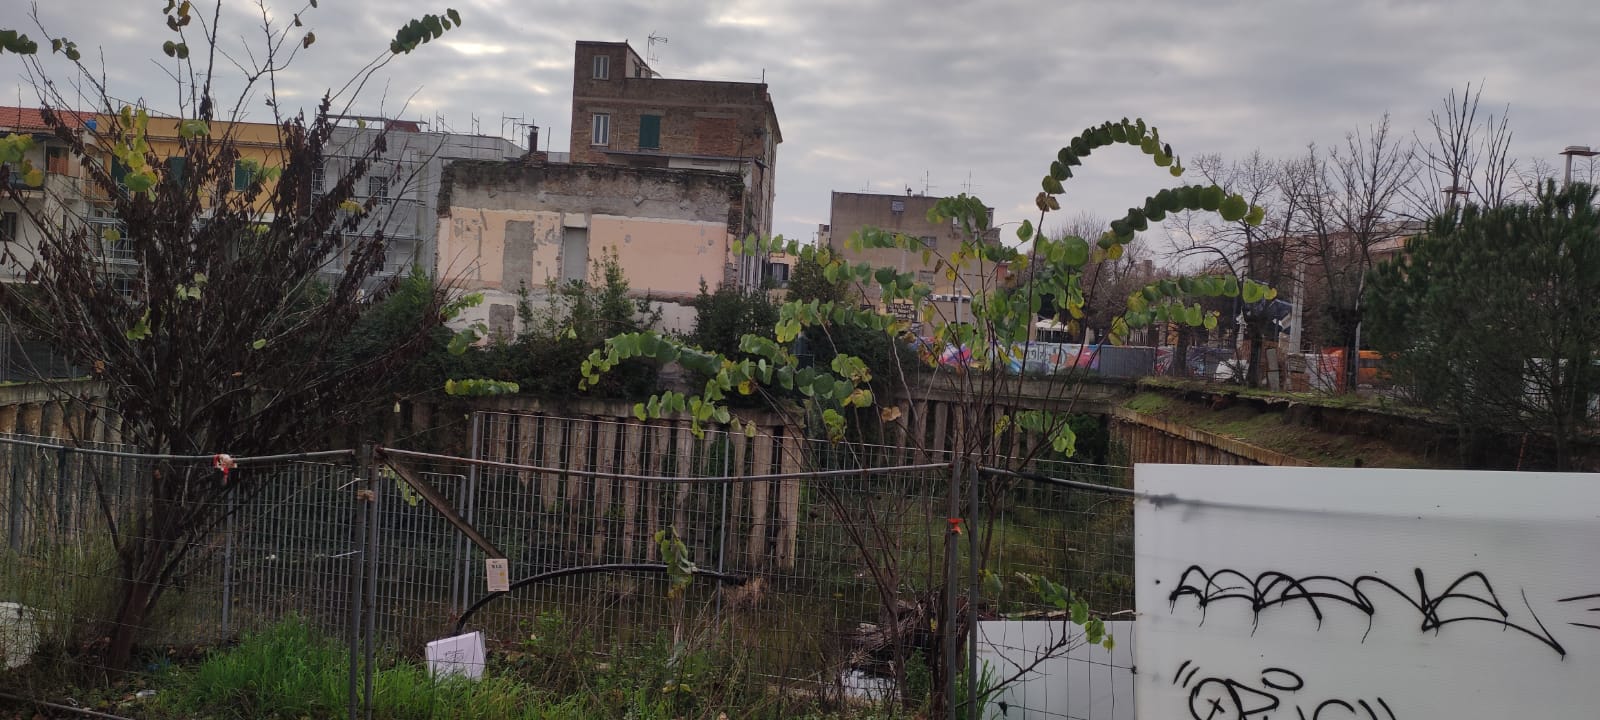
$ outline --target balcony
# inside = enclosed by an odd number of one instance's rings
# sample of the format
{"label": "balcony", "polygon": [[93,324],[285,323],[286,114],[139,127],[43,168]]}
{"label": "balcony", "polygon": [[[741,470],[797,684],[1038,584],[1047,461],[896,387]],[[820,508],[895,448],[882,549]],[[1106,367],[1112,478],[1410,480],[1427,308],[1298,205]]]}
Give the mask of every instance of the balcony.
{"label": "balcony", "polygon": [[127,237],[125,224],[114,218],[89,217],[83,219],[91,237],[100,239],[101,257],[108,262],[118,264],[136,264],[137,257],[130,238]]}

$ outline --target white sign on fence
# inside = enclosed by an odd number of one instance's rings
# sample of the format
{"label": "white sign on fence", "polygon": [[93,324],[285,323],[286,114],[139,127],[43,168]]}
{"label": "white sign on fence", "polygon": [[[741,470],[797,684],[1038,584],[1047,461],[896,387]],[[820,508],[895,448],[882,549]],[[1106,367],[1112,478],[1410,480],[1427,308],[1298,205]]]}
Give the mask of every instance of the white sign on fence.
{"label": "white sign on fence", "polygon": [[[1114,648],[1108,651],[1099,645],[1082,642],[1082,628],[1059,621],[1029,620],[1021,621],[985,621],[979,623],[978,656],[995,682],[1021,676],[988,700],[983,716],[987,720],[1052,720],[1062,718],[1079,718],[1097,720],[1134,720],[1135,715],[1133,660],[1134,621],[1106,621],[1107,632],[1115,639]],[[1063,632],[1068,634],[1068,651],[1058,651]]]}
{"label": "white sign on fence", "polygon": [[1420,718],[1596,718],[1600,707],[1600,476],[1576,474],[1139,465],[1135,487],[1144,495],[1136,509],[1137,695],[1142,717],[1205,720],[1416,720]]}

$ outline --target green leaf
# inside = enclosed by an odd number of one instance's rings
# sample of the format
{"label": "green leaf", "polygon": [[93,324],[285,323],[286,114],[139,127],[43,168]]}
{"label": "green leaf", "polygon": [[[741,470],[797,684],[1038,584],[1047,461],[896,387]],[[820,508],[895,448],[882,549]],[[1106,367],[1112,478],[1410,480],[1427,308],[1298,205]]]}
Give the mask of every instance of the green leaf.
{"label": "green leaf", "polygon": [[1264,286],[1247,279],[1243,285],[1243,292],[1242,299],[1247,303],[1253,304],[1259,302],[1264,298],[1265,292]]}
{"label": "green leaf", "polygon": [[1044,176],[1042,183],[1043,191],[1052,195],[1059,195],[1065,192],[1061,181],[1051,176]]}
{"label": "green leaf", "polygon": [[1239,296],[1239,285],[1237,279],[1231,275],[1224,278],[1223,285],[1222,295],[1230,298]]}
{"label": "green leaf", "polygon": [[252,350],[261,350],[265,348],[268,344],[267,340],[263,338],[264,339],[256,339],[251,345]]}
{"label": "green leaf", "polygon": [[1265,208],[1258,206],[1252,206],[1245,218],[1245,222],[1252,226],[1259,226],[1265,221]]}
{"label": "green leaf", "polygon": [[1250,209],[1248,204],[1242,196],[1235,194],[1227,197],[1221,204],[1218,209],[1223,220],[1230,222],[1238,221],[1246,216]]}
{"label": "green leaf", "polygon": [[147,338],[151,333],[151,328],[149,322],[150,312],[147,308],[138,321],[130,328],[125,332],[125,336],[128,340],[137,341]]}
{"label": "green leaf", "polygon": [[451,8],[446,10],[446,14],[450,21],[457,26],[461,26],[461,17],[457,10]]}
{"label": "green leaf", "polygon": [[1220,187],[1214,185],[1203,188],[1200,192],[1199,200],[1200,208],[1209,211],[1218,211],[1225,198],[1225,193]]}
{"label": "green leaf", "polygon": [[1085,239],[1075,236],[1069,236],[1060,240],[1060,246],[1062,250],[1062,264],[1074,268],[1080,268],[1088,262],[1090,254],[1090,246]]}
{"label": "green leaf", "polygon": [[447,346],[447,351],[452,355],[460,356],[466,353],[470,346],[478,341],[479,337],[475,328],[470,326],[460,330],[452,337]]}

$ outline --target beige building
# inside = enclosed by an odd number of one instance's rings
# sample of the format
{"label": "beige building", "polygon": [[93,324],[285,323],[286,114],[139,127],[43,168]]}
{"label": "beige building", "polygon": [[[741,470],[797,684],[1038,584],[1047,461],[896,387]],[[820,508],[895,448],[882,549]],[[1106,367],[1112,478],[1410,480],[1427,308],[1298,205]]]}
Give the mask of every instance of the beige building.
{"label": "beige building", "polygon": [[655,301],[669,330],[692,329],[693,311],[687,306],[703,286],[756,288],[784,273],[765,259],[732,254],[732,241],[750,234],[770,235],[776,151],[781,135],[766,84],[661,79],[626,43],[578,42],[575,50],[571,151],[560,159],[534,146],[525,158],[500,162],[461,161],[446,169],[440,195],[436,269],[441,280],[486,293],[486,303],[464,321],[485,320],[493,332],[510,333],[515,327],[519,292],[525,290],[536,299],[550,286],[588,276],[592,262],[614,252],[634,294]]}
{"label": "beige building", "polygon": [[537,153],[526,162],[457,161],[445,170],[438,237],[439,278],[444,282],[484,293],[486,302],[464,321],[486,321],[492,332],[509,334],[514,330],[519,292],[525,290],[537,299],[550,285],[586,278],[594,261],[614,252],[634,294],[657,301],[669,329],[688,330],[694,314],[687,306],[703,283],[714,288],[724,279],[730,263],[730,241],[739,237],[743,186],[738,176],[727,173],[543,162]]}

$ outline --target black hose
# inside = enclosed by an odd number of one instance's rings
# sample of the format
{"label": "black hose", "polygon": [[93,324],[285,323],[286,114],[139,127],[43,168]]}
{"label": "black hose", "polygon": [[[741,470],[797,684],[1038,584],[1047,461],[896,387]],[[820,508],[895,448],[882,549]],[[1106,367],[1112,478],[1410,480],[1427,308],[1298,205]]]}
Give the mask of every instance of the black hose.
{"label": "black hose", "polygon": [[[507,591],[492,593],[480,599],[464,611],[455,628],[456,635],[462,634],[469,620],[477,611],[490,602],[529,585],[562,577],[595,573],[635,571],[667,573],[668,565],[653,563],[614,563],[574,567],[540,573],[511,583]],[[726,584],[743,585],[747,579],[743,577],[710,570],[696,568],[692,573],[696,576],[709,577]]]}

